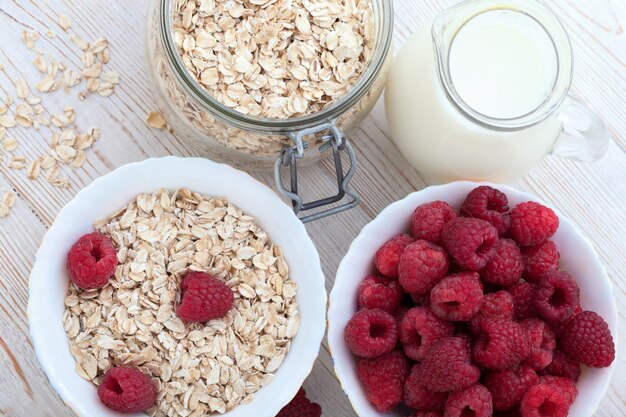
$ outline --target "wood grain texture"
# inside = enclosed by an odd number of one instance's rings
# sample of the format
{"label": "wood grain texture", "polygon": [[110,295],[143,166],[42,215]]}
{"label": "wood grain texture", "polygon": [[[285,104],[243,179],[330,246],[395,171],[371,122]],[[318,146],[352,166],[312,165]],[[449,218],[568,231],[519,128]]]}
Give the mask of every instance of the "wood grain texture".
{"label": "wood grain texture", "polygon": [[[0,159],[0,191],[13,190],[18,193],[18,200],[9,217],[0,220],[0,415],[15,417],[72,416],[48,383],[37,363],[29,338],[26,314],[28,277],[39,242],[61,208],[83,187],[96,178],[124,164],[149,157],[171,155],[194,156],[190,146],[167,133],[148,128],[144,122],[146,114],[155,107],[146,78],[143,56],[144,23],[148,0],[0,0],[0,62],[6,69],[0,73],[0,100],[7,95],[15,96],[16,79],[25,78],[32,87],[41,78],[31,63],[35,55],[19,41],[22,31],[35,29],[43,34],[50,30],[59,35],[51,40],[44,36],[36,43],[38,48],[61,59],[71,67],[80,68],[80,53],[57,23],[59,13],[69,16],[73,24],[71,31],[90,41],[104,35],[111,43],[111,68],[121,72],[122,83],[111,98],[93,96],[80,103],[74,93],[68,96],[61,91],[43,96],[47,107],[56,113],[69,103],[78,109],[77,125],[82,127],[99,126],[102,130],[102,139],[89,151],[87,163],[79,170],[63,169],[70,180],[70,189],[56,189],[43,180],[28,181],[24,172],[8,169],[5,154]],[[626,338],[626,143],[626,3],[622,0],[552,0],[551,4],[569,30],[574,48],[576,67],[573,91],[607,120],[614,140],[606,157],[595,164],[580,164],[550,156],[515,185],[539,196],[555,206],[579,226],[594,244],[613,282],[620,315],[620,339]],[[309,225],[308,229],[320,252],[328,291],[332,288],[335,271],[350,243],[365,224],[387,205],[424,185],[418,174],[409,166],[389,139],[381,102],[351,137],[358,155],[359,169],[354,178],[354,187],[363,195],[364,203],[352,211]],[[311,397],[323,405],[326,417],[355,417],[334,375],[332,360],[325,343],[313,372],[305,384]],[[417,28],[427,22],[441,9],[454,4],[456,0],[396,0],[395,42],[397,47]],[[596,417],[622,417],[626,411],[626,348],[621,342],[612,386],[597,412]],[[332,166],[326,161],[303,171],[301,178],[307,197],[311,198],[333,191]],[[17,152],[31,159],[45,151],[51,133],[15,128],[10,132],[21,141]],[[261,181],[272,184],[272,177],[267,173],[253,173]]]}

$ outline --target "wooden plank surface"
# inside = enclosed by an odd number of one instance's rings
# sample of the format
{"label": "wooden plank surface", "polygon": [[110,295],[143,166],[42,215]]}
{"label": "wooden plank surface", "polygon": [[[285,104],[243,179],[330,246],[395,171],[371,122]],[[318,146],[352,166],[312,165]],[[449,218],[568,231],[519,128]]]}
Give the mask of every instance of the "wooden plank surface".
{"label": "wooden plank surface", "polygon": [[[83,128],[96,126],[102,129],[102,139],[89,151],[86,164],[80,169],[62,169],[71,182],[68,189],[54,188],[44,180],[29,181],[24,170],[12,170],[7,165],[7,152],[0,151],[0,193],[11,190],[18,194],[18,201],[8,217],[0,220],[0,414],[13,417],[73,416],[48,384],[35,359],[29,338],[26,314],[28,276],[39,242],[61,208],[83,187],[96,178],[126,163],[156,156],[174,155],[193,156],[190,146],[165,132],[151,129],[144,122],[146,113],[155,107],[145,75],[143,56],[144,23],[148,0],[0,0],[0,62],[5,68],[0,73],[0,100],[7,95],[15,97],[15,83],[24,77],[32,88],[42,77],[31,64],[35,56],[19,39],[23,30],[52,31],[58,36],[53,38],[41,37],[35,47],[62,60],[69,66],[80,69],[80,52],[58,24],[58,14],[66,14],[73,23],[70,31],[90,41],[103,36],[111,42],[111,68],[120,72],[122,83],[110,98],[91,96],[83,102],[61,91],[44,95],[45,107],[56,113],[69,104],[78,108],[77,125]],[[570,32],[577,61],[573,90],[606,119],[614,140],[605,159],[593,164],[580,164],[550,156],[515,185],[539,196],[557,207],[580,227],[595,245],[612,279],[620,313],[620,340],[626,337],[626,178],[626,35],[626,3],[622,0],[552,0],[551,4]],[[354,179],[354,186],[364,198],[363,205],[350,211],[307,227],[320,252],[329,291],[337,266],[352,240],[366,223],[388,204],[425,185],[419,176],[405,161],[389,139],[381,102],[352,136],[359,160],[359,170]],[[311,397],[321,403],[328,417],[355,417],[334,376],[332,362],[325,343],[318,361],[306,384]],[[427,22],[441,9],[454,4],[455,0],[396,0],[396,47],[417,28]],[[614,381],[595,416],[623,416],[626,411],[626,349],[621,342]],[[333,189],[332,169],[328,161],[304,170],[301,177],[307,196],[312,197]],[[51,134],[45,128],[39,132],[18,127],[9,130],[21,142],[16,152],[30,159],[44,153]],[[257,178],[271,185],[272,178],[268,173],[253,173]]]}

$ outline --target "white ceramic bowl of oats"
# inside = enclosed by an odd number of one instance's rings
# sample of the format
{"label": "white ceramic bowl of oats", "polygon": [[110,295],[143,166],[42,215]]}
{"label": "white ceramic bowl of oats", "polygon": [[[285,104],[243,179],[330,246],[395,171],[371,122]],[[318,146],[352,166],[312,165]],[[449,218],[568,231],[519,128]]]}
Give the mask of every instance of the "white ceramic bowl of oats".
{"label": "white ceramic bowl of oats", "polygon": [[[330,298],[328,317],[329,323],[328,340],[335,367],[335,372],[356,413],[361,417],[405,417],[411,413],[399,407],[387,413],[378,412],[369,402],[355,371],[357,360],[345,343],[344,334],[345,326],[357,310],[357,287],[367,275],[374,272],[374,256],[379,247],[390,238],[401,233],[408,233],[409,218],[417,206],[436,200],[444,200],[458,209],[471,190],[480,185],[489,185],[505,193],[511,207],[526,201],[535,201],[550,206],[532,195],[505,185],[459,181],[443,185],[429,187],[411,194],[385,208],[378,216],[365,226],[352,244],[339,266]],[[580,288],[582,309],[596,311],[608,324],[617,348],[618,338],[618,315],[612,285],[601,262],[592,245],[573,223],[552,206],[561,224],[552,239],[560,252],[560,266],[569,272],[577,281]],[[607,390],[617,361],[613,361],[611,367],[599,369],[583,367],[583,372],[577,384],[579,395],[570,409],[568,417],[592,417]]]}
{"label": "white ceramic bowl of oats", "polygon": [[[98,398],[96,386],[79,375],[64,326],[65,300],[70,284],[69,275],[66,269],[66,257],[70,248],[80,236],[94,231],[93,222],[111,216],[143,193],[152,193],[159,189],[174,190],[185,188],[209,197],[222,197],[254,219],[273,244],[280,247],[289,269],[289,279],[298,284],[295,297],[300,319],[300,329],[290,341],[290,348],[276,371],[273,380],[260,388],[248,403],[238,405],[221,415],[228,417],[241,417],[253,415],[260,417],[273,417],[291,400],[310,372],[318,355],[325,328],[326,291],[318,253],[304,226],[289,207],[270,189],[243,172],[205,159],[166,157],[126,165],[98,179],[77,194],[75,198],[63,208],[45,236],[37,253],[29,284],[28,315],[31,335],[37,357],[51,384],[66,404],[78,415],[85,417],[110,417],[122,415],[104,406]],[[208,415],[207,396],[191,399],[182,395],[181,402],[173,407],[186,407],[188,415]],[[201,371],[199,380],[214,383],[211,388],[214,397],[221,395],[215,389],[215,376],[212,381]],[[206,340],[193,346],[203,352],[207,350]],[[158,375],[153,374],[153,380],[162,391],[166,385],[158,382]],[[164,332],[182,323],[173,321]],[[118,364],[119,360],[111,356],[109,362]],[[192,406],[200,407],[202,412],[190,410]],[[266,323],[256,323],[261,328],[268,328]],[[114,355],[116,347],[112,347],[108,354]],[[160,342],[158,332],[153,336]],[[160,391],[159,402],[165,394]],[[80,373],[94,373],[92,369]],[[254,302],[255,293],[249,298]],[[97,337],[98,330],[90,337]],[[109,333],[105,327],[101,332]],[[276,346],[284,347],[284,342]],[[98,376],[103,372],[98,368]],[[280,297],[272,299],[275,303]]]}

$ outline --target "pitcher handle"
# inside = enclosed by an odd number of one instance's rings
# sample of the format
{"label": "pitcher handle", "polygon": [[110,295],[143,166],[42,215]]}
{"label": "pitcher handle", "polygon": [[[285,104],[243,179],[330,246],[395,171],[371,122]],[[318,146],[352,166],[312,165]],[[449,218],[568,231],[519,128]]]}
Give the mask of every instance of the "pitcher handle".
{"label": "pitcher handle", "polygon": [[563,123],[563,130],[552,151],[553,154],[569,159],[584,162],[590,162],[595,161],[603,157],[607,151],[610,141],[610,135],[607,126],[601,117],[576,97],[569,95],[562,104],[557,115],[558,119]]}

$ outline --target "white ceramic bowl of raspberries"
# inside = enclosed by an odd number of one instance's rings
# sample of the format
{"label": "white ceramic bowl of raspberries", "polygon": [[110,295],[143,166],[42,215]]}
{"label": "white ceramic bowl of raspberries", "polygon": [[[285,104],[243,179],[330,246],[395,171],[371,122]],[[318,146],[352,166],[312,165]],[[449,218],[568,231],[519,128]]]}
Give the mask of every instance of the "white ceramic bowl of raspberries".
{"label": "white ceramic bowl of raspberries", "polygon": [[491,417],[592,417],[608,387],[612,373],[617,335],[617,311],[610,281],[591,244],[569,220],[533,196],[507,186],[463,181],[426,188],[388,206],[359,233],[340,265],[330,298],[328,338],[336,373],[357,414],[362,417]]}
{"label": "white ceramic bowl of raspberries", "polygon": [[[288,206],[270,189],[243,172],[202,158],[165,157],[126,165],[98,179],[78,193],[76,197],[62,209],[43,240],[30,276],[28,315],[31,335],[37,357],[51,384],[66,404],[81,417],[111,417],[123,415],[105,406],[99,399],[96,386],[79,376],[76,370],[76,363],[70,352],[63,321],[65,297],[68,291],[69,276],[66,264],[69,250],[81,236],[93,232],[93,221],[110,216],[142,193],[151,193],[159,189],[188,188],[204,195],[223,197],[257,220],[272,242],[282,247],[291,276],[298,286],[296,296],[301,320],[300,329],[291,342],[291,348],[275,374],[275,379],[260,389],[250,403],[237,406],[223,415],[230,417],[243,417],[253,415],[261,417],[274,417],[295,395],[310,372],[317,357],[325,329],[326,294],[319,256],[303,225]],[[146,414],[133,413],[138,417]]]}

